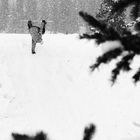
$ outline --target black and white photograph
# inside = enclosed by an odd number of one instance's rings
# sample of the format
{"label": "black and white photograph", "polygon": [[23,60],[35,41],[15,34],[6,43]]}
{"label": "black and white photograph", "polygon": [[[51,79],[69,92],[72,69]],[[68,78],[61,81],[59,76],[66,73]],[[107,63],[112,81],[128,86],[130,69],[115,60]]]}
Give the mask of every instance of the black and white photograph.
{"label": "black and white photograph", "polygon": [[140,0],[0,0],[0,140],[140,140],[140,48]]}

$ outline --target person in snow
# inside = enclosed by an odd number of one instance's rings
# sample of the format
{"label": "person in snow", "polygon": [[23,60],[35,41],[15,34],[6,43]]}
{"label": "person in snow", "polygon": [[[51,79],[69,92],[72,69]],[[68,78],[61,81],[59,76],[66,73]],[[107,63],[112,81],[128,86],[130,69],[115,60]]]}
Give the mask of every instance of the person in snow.
{"label": "person in snow", "polygon": [[33,54],[37,53],[35,52],[35,48],[37,43],[43,43],[42,36],[45,32],[45,27],[47,23],[45,20],[42,20],[41,25],[40,27],[33,25],[32,21],[30,19],[28,22],[28,27],[30,34],[32,38],[32,54]]}

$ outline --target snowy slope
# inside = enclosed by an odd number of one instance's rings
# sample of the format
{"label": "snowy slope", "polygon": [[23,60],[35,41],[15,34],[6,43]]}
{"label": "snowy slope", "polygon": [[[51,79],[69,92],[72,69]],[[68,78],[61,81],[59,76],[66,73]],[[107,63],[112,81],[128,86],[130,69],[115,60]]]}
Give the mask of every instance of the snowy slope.
{"label": "snowy slope", "polygon": [[[96,46],[94,42],[85,40],[79,40],[77,35],[47,34],[43,36],[44,42],[42,46],[38,44],[36,49],[37,55],[31,55],[31,39],[29,35],[9,34],[0,34],[0,111],[0,140],[11,140],[10,132],[15,132],[33,134],[40,130],[43,130],[48,133],[51,140],[82,140],[83,128],[90,123],[95,123],[97,127],[97,132],[94,138],[96,140],[108,140],[133,139],[138,139],[140,135],[140,111],[139,107],[140,93],[140,85],[134,86],[130,78],[132,73],[128,74],[121,74],[115,86],[111,87],[109,80],[111,69],[114,65],[115,61],[108,65],[101,66],[98,72],[97,69],[94,73],[90,73],[89,66],[94,63],[96,58],[101,52],[100,48]],[[136,58],[136,63],[132,64],[137,68],[138,58]]]}

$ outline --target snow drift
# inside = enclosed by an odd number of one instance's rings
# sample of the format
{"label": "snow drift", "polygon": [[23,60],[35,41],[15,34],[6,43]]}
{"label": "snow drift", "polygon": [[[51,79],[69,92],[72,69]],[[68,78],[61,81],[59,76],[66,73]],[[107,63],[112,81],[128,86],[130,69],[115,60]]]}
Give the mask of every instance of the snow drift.
{"label": "snow drift", "polygon": [[[88,123],[94,123],[97,127],[97,132],[94,138],[96,140],[107,140],[134,139],[139,137],[140,111],[138,107],[140,98],[139,91],[140,91],[139,84],[135,87],[131,80],[131,73],[127,74],[121,74],[115,86],[111,87],[109,81],[111,69],[115,62],[115,60],[108,65],[101,66],[99,70],[97,70],[93,73],[90,72],[89,66],[95,62],[97,56],[102,53],[100,47],[97,47],[94,41],[80,40],[76,34],[71,35],[55,34],[46,34],[43,36],[44,44],[42,45],[38,44],[36,48],[36,55],[31,55],[31,37],[27,34],[1,34],[0,37],[0,135],[0,140],[7,140],[11,139],[11,133],[13,132],[33,134],[41,130],[49,134],[50,139],[57,140],[81,140],[84,128]],[[138,64],[138,60],[136,57],[136,61]]]}

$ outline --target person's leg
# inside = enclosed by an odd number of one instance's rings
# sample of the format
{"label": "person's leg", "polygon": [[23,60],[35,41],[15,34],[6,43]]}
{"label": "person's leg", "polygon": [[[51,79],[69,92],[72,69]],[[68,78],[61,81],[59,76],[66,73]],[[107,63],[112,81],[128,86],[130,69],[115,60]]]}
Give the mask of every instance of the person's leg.
{"label": "person's leg", "polygon": [[37,53],[35,51],[36,43],[32,38],[32,54],[33,54]]}

